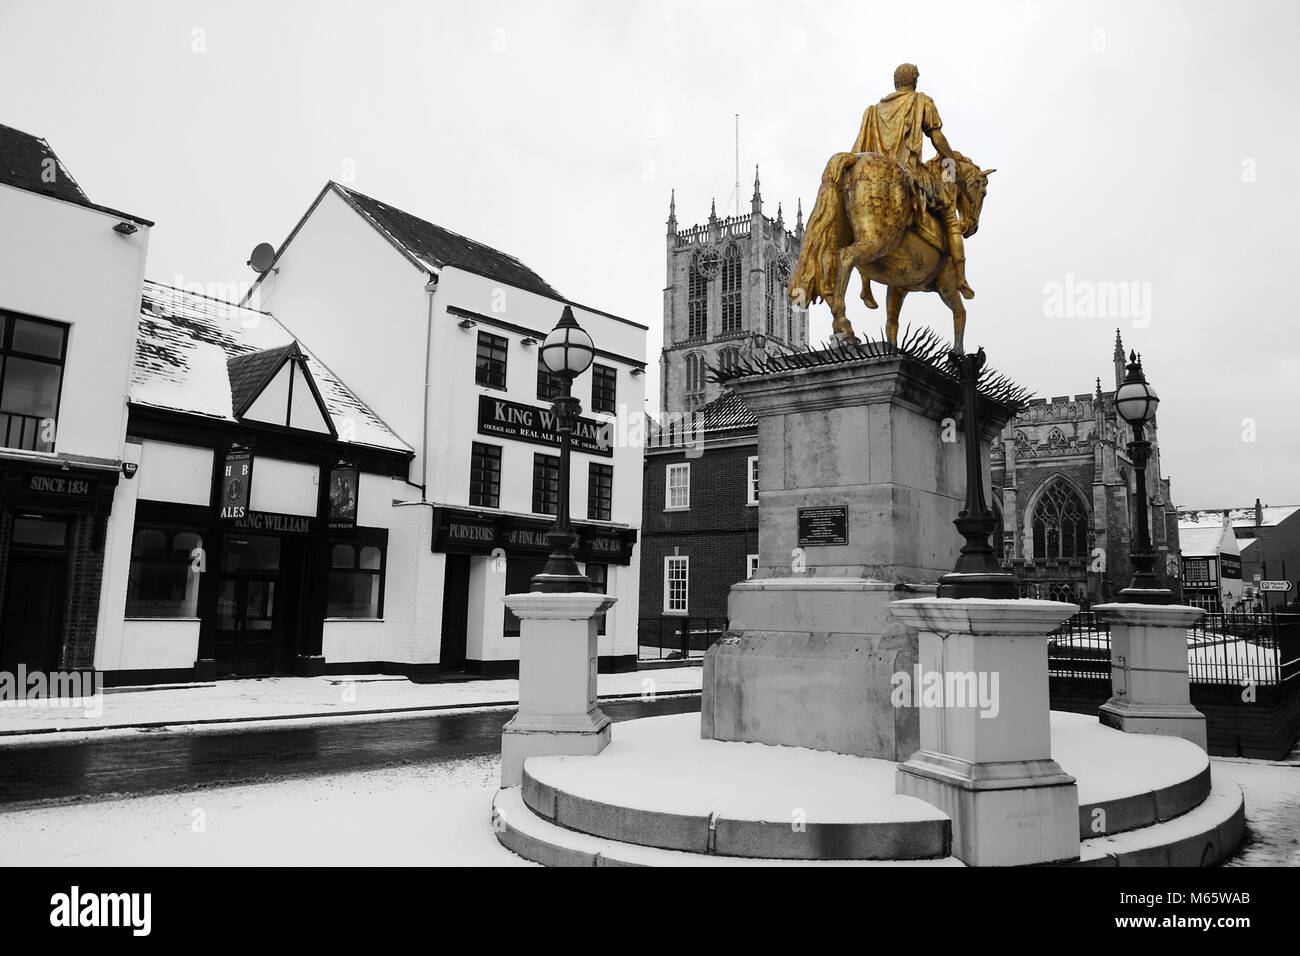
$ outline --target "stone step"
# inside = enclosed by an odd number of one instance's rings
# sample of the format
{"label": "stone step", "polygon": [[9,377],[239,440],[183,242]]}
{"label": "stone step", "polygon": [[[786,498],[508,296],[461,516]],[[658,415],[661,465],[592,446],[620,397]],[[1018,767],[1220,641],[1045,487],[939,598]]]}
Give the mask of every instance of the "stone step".
{"label": "stone step", "polygon": [[1083,840],[1079,865],[1092,866],[1121,866],[1202,867],[1218,865],[1233,854],[1243,838],[1246,824],[1244,798],[1240,786],[1221,772],[1212,776],[1209,793],[1201,803],[1185,813],[1172,819],[1125,832]]}
{"label": "stone step", "polygon": [[502,845],[525,859],[547,866],[647,866],[670,867],[695,866],[812,866],[817,867],[864,866],[962,866],[961,862],[951,857],[903,861],[851,860],[762,859],[696,853],[643,846],[597,837],[563,828],[536,815],[523,800],[520,787],[501,789],[493,801],[492,824]]}

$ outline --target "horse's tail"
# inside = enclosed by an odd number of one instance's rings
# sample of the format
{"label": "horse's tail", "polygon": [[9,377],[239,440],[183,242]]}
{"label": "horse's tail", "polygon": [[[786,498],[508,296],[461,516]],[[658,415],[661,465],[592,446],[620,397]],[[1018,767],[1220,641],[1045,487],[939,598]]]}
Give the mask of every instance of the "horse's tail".
{"label": "horse's tail", "polygon": [[809,307],[821,299],[835,286],[834,270],[837,251],[849,243],[852,237],[841,200],[841,185],[845,171],[858,159],[854,153],[837,153],[831,157],[825,168],[817,197],[806,226],[798,260],[792,274],[787,293],[796,306]]}
{"label": "horse's tail", "polygon": [[902,166],[887,157],[876,154],[863,154],[849,171],[842,184],[843,204],[856,248],[855,262],[859,264],[869,263],[887,254],[897,246],[908,226],[915,220],[915,192],[911,176]]}

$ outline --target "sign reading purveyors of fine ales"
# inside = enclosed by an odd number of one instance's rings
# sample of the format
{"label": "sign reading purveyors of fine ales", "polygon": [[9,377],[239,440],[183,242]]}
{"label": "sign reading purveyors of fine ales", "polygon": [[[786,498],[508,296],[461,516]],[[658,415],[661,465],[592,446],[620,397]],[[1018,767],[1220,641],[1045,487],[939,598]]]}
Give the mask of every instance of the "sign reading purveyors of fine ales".
{"label": "sign reading purveyors of fine ales", "polygon": [[802,508],[797,511],[798,543],[799,547],[826,545],[848,545],[848,529],[847,508],[843,506],[830,507]]}
{"label": "sign reading purveyors of fine ales", "polygon": [[[478,433],[511,438],[538,444],[558,446],[560,441],[555,413],[551,409],[523,404],[487,395],[480,395]],[[612,456],[611,423],[580,417],[576,420],[571,439],[571,447],[576,450],[604,456]]]}
{"label": "sign reading purveyors of fine ales", "polygon": [[238,520],[246,517],[251,491],[252,449],[246,446],[232,445],[226,455],[222,475],[219,503],[219,518],[223,520]]}

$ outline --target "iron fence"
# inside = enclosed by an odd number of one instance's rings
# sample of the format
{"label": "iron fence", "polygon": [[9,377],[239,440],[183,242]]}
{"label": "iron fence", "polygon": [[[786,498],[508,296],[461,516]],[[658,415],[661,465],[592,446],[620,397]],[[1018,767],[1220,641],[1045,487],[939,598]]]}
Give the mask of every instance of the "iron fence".
{"label": "iron fence", "polygon": [[[1186,631],[1190,682],[1199,684],[1240,686],[1300,683],[1300,614],[1279,612],[1247,613],[1214,612],[1206,614]],[[1110,679],[1110,628],[1092,611],[1083,611],[1074,615],[1051,635],[1048,647],[1050,675],[1054,677]]]}
{"label": "iron fence", "polygon": [[665,615],[657,617],[644,617],[639,620],[639,658],[645,660],[702,658],[707,649],[725,634],[728,624],[727,618],[718,618]]}

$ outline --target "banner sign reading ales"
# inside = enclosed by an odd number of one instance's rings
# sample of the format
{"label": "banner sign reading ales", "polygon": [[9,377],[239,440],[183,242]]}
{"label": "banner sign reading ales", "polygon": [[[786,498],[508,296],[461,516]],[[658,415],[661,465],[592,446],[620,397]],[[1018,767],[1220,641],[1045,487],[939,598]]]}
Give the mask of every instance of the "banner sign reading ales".
{"label": "banner sign reading ales", "polygon": [[[551,409],[523,404],[482,394],[479,403],[478,433],[506,437],[528,442],[558,447],[560,443],[555,414]],[[576,420],[570,447],[575,450],[612,458],[611,423],[580,417]]]}
{"label": "banner sign reading ales", "polygon": [[222,476],[220,496],[218,504],[220,509],[219,516],[220,520],[234,520],[243,519],[247,513],[251,494],[252,449],[246,446],[232,445],[226,455]]}

